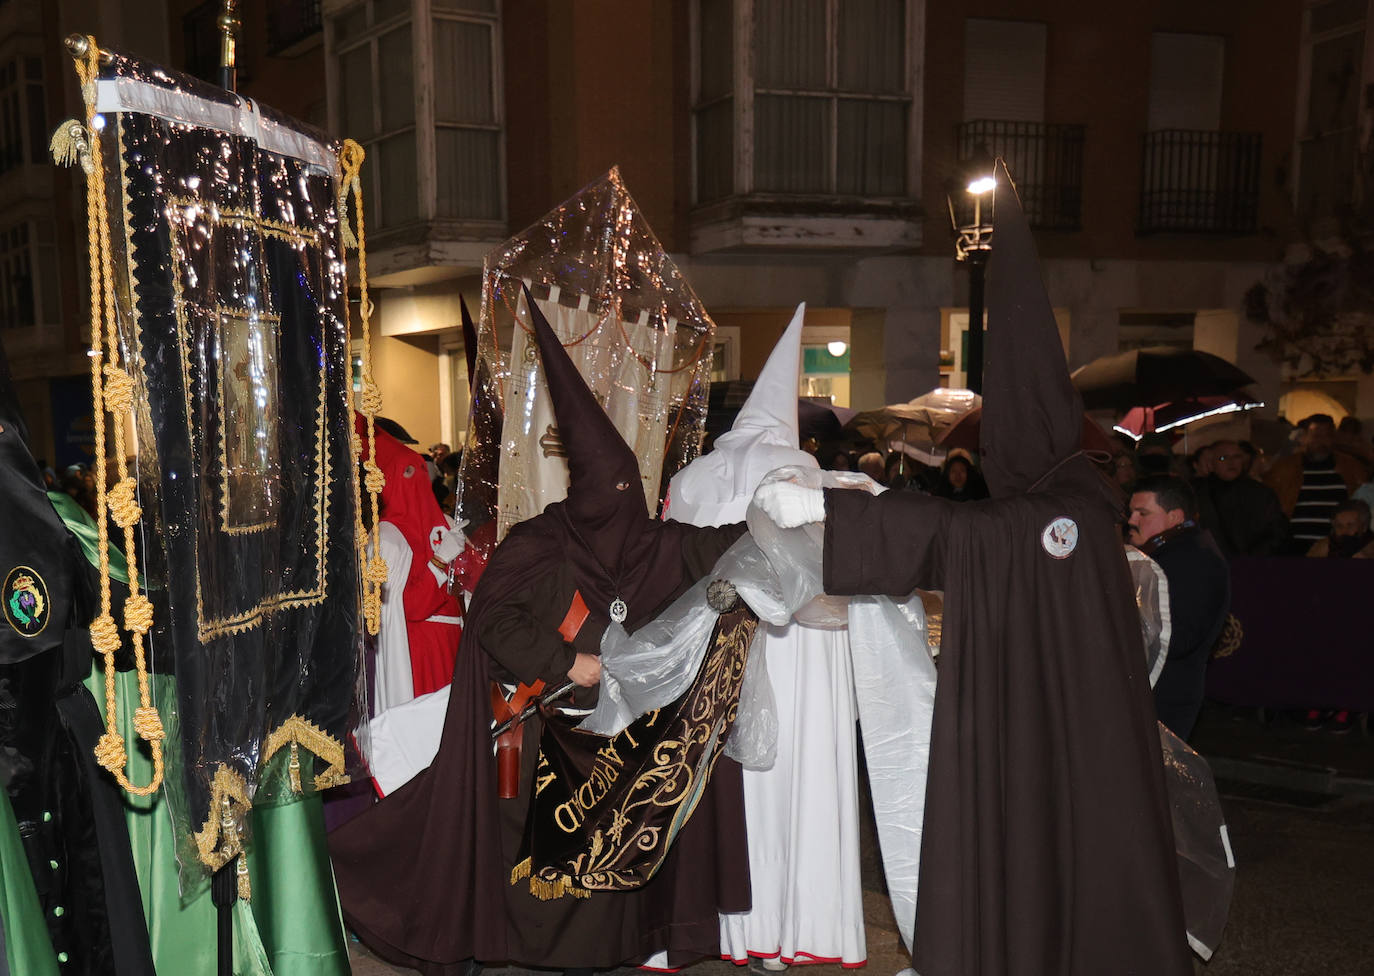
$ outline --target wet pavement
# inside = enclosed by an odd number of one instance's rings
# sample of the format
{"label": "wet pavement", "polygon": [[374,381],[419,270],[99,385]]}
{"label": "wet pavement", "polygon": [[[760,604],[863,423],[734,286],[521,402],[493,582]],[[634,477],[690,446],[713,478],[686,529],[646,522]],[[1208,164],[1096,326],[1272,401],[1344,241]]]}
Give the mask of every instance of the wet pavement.
{"label": "wet pavement", "polygon": [[[1364,723],[1344,733],[1307,729],[1286,716],[1208,705],[1191,742],[1211,762],[1221,795],[1237,865],[1235,891],[1226,931],[1210,963],[1195,962],[1195,972],[1211,976],[1374,976],[1374,741]],[[883,888],[874,829],[868,821],[862,837],[865,917],[867,922],[868,972],[889,976],[909,966]],[[414,972],[384,963],[353,942],[354,973],[376,976]],[[744,976],[744,968],[715,959],[684,969],[688,976]],[[846,971],[835,965],[806,966],[806,976],[840,976]],[[484,970],[486,976],[521,976],[532,971],[514,968]]]}

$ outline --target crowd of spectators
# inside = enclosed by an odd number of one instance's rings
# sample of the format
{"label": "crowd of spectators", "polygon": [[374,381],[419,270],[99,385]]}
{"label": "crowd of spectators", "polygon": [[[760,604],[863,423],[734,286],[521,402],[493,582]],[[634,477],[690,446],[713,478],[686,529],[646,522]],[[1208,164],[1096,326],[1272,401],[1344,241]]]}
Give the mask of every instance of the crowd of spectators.
{"label": "crowd of spectators", "polygon": [[[1184,438],[1167,433],[1148,433],[1138,440],[1118,434],[1112,456],[1100,458],[1105,474],[1120,486],[1129,504],[1124,516],[1128,540],[1158,561],[1169,579],[1176,635],[1156,694],[1161,720],[1186,739],[1201,705],[1203,671],[1226,621],[1230,595],[1228,560],[1240,557],[1374,558],[1371,506],[1374,501],[1374,447],[1358,420],[1348,416],[1338,426],[1330,415],[1318,414],[1302,419],[1284,448],[1268,455],[1248,441],[1227,438],[1208,442],[1187,454],[1179,449]],[[904,452],[852,454],[843,445],[829,444],[815,450],[822,467],[834,470],[861,470],[892,490],[911,490],[959,501],[987,498],[987,490],[974,455],[953,450],[938,468]],[[1358,716],[1336,709],[1304,709],[1291,715],[1309,728],[1343,732],[1352,728]]]}

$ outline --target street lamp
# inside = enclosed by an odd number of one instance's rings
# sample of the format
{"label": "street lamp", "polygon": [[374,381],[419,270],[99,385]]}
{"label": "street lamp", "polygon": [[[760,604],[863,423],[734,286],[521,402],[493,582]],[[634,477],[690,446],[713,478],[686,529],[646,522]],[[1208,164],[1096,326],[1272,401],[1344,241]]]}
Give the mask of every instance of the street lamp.
{"label": "street lamp", "polygon": [[956,218],[953,200],[948,198],[951,223],[956,235],[956,261],[967,263],[970,274],[969,297],[968,353],[965,368],[967,389],[981,394],[983,363],[983,333],[985,269],[990,252],[993,226],[983,222],[982,205],[984,196],[995,190],[997,180],[991,175],[980,175],[970,180],[965,189],[973,199],[973,223],[961,226]]}

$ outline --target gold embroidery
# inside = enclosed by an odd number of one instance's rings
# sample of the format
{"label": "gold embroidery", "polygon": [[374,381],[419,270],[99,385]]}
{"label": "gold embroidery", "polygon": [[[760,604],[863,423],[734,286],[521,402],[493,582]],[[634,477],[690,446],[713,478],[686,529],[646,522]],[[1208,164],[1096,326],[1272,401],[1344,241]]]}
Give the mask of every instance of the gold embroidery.
{"label": "gold embroidery", "polygon": [[[314,506],[317,571],[314,586],[284,593],[266,595],[255,605],[234,614],[206,617],[200,569],[200,547],[197,541],[195,574],[198,638],[203,642],[248,631],[260,625],[266,617],[280,611],[321,604],[325,598],[325,559],[328,548],[329,464],[325,426],[327,385],[326,364],[321,363],[317,393],[315,470],[316,494]],[[190,198],[172,197],[167,200],[166,215],[173,238],[171,248],[174,315],[177,325],[188,440],[194,445],[196,434],[193,424],[190,341],[191,329],[182,283],[184,273],[178,236],[184,234],[188,225],[204,215],[210,223],[248,229],[289,241],[297,247],[319,243],[315,232],[259,217],[245,210],[219,208]],[[228,484],[222,485],[221,531],[234,536],[262,530],[260,526],[232,526],[228,519]],[[216,306],[215,314],[242,317],[265,314],[253,310]],[[226,449],[222,428],[220,433],[221,479],[227,482],[225,465]],[[326,310],[321,306],[321,331]]]}
{"label": "gold embroidery", "polygon": [[[641,886],[645,880],[640,863],[646,850],[665,852],[695,810],[721,752],[720,737],[735,718],[748,649],[758,620],[742,610],[734,624],[724,624],[703,664],[699,692],[691,697],[691,713],[678,715],[667,736],[651,749],[652,766],[641,771],[611,814],[610,828],[593,832],[588,849],[568,863],[569,871],[547,866],[532,875],[528,859],[512,873],[511,884],[529,876],[531,893],[540,898],[555,898],[582,890],[626,890]],[[590,807],[606,792],[601,781],[621,765],[616,743],[634,742],[629,728],[610,738],[598,752],[592,773],[555,812],[556,823],[567,832],[566,819],[580,827]],[[668,825],[653,825],[642,809],[646,807],[672,808]],[[649,716],[649,725],[658,724],[658,712]]]}
{"label": "gold embroidery", "polygon": [[[345,758],[344,748],[341,742],[308,720],[298,715],[292,715],[267,737],[261,760],[263,765],[274,756],[282,747],[290,745],[293,749],[298,743],[327,764],[327,768],[314,777],[314,789],[318,791],[349,782],[349,778],[344,768]],[[301,789],[298,770],[291,783],[298,793]]]}

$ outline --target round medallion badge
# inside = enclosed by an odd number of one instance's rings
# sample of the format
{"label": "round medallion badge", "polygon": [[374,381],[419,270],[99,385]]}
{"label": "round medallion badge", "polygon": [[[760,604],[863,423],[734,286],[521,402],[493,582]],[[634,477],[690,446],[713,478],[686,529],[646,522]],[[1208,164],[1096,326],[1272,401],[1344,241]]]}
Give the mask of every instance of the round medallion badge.
{"label": "round medallion badge", "polygon": [[1044,528],[1041,538],[1042,546],[1048,554],[1057,559],[1064,559],[1074,551],[1078,543],[1079,531],[1077,524],[1068,516],[1061,516],[1054,519]]}
{"label": "round medallion badge", "polygon": [[0,598],[5,618],[15,631],[26,638],[36,636],[46,628],[49,615],[49,598],[45,583],[36,571],[26,566],[17,566],[8,573],[0,590]]}

